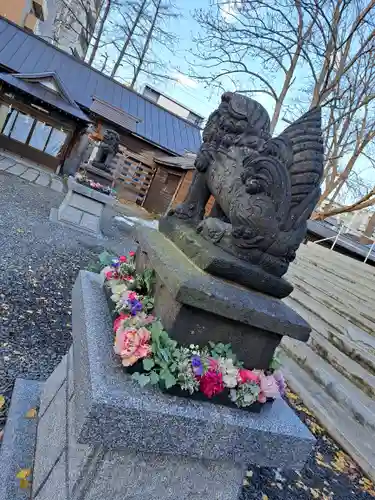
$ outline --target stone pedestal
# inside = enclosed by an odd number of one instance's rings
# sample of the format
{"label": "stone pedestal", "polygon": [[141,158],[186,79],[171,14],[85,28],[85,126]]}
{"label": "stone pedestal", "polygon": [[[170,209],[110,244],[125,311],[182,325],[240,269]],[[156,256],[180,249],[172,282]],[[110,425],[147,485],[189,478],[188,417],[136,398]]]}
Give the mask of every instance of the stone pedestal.
{"label": "stone pedestal", "polygon": [[200,269],[171,241],[161,233],[147,228],[142,228],[136,232],[140,245],[137,257],[137,267],[139,271],[148,266],[156,271],[155,312],[168,332],[179,342],[186,345],[192,344],[205,345],[210,341],[231,343],[234,351],[248,368],[267,369],[276,349],[284,335],[307,342],[311,328],[300,316],[278,299],[213,276]]}
{"label": "stone pedestal", "polygon": [[104,500],[194,500],[238,500],[246,468],[250,463],[265,466],[301,468],[313,448],[314,438],[284,401],[279,400],[259,414],[166,395],[154,387],[141,389],[122,369],[112,350],[113,339],[112,324],[100,276],[81,271],[73,291],[73,351],[64,360],[46,383],[42,394],[37,439],[33,486],[33,500]]}
{"label": "stone pedestal", "polygon": [[78,229],[88,232],[97,236],[101,236],[100,225],[103,212],[105,205],[114,205],[115,199],[113,196],[106,195],[95,190],[87,187],[77,182],[71,177],[68,178],[68,192],[57,211],[56,216],[57,220],[71,225]]}

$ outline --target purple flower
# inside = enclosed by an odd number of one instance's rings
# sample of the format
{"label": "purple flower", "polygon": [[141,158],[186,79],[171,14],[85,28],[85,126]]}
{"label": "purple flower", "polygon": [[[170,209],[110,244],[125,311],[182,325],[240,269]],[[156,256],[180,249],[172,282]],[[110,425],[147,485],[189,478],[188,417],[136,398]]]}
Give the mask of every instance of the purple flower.
{"label": "purple flower", "polygon": [[142,310],[143,306],[141,302],[136,299],[131,299],[126,302],[128,302],[128,306],[130,309],[131,315],[134,316],[139,312]]}
{"label": "purple flower", "polygon": [[202,376],[203,374],[203,367],[202,362],[199,355],[194,355],[193,357],[192,355],[191,362],[193,371],[196,376]]}

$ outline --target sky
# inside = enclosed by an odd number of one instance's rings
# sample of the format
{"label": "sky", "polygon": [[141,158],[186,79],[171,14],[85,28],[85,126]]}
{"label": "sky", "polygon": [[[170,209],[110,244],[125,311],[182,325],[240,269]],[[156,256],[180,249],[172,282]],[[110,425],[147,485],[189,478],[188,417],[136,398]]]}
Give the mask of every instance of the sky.
{"label": "sky", "polygon": [[176,52],[172,55],[165,50],[165,54],[160,55],[165,56],[166,60],[170,60],[171,76],[178,78],[179,82],[167,81],[153,83],[145,76],[139,80],[139,86],[144,85],[147,81],[159,90],[167,94],[199,114],[207,117],[212,112],[219,102],[219,97],[214,98],[210,98],[210,92],[203,88],[205,87],[181,73],[176,68],[187,74],[189,65],[186,60],[189,52],[194,46],[191,38],[199,31],[199,27],[191,15],[194,9],[209,7],[209,0],[176,0],[175,2],[181,14],[181,18],[172,21],[171,26],[172,30],[179,36],[179,42]]}

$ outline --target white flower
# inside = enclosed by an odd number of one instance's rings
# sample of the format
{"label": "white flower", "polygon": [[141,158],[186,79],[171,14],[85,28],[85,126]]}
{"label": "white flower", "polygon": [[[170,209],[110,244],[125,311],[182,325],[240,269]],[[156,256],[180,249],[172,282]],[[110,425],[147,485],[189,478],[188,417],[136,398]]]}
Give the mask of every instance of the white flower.
{"label": "white flower", "polygon": [[223,381],[226,387],[231,388],[236,387],[238,383],[237,380],[238,372],[238,368],[234,366],[232,358],[219,358],[219,369],[223,376]]}

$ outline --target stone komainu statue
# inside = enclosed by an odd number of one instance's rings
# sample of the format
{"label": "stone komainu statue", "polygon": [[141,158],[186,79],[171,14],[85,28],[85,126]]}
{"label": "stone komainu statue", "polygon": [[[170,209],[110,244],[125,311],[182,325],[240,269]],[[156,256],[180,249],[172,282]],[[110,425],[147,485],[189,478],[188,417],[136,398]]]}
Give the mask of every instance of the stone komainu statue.
{"label": "stone komainu statue", "polygon": [[[280,277],[285,273],[306,233],[307,221],[319,199],[323,168],[323,145],[321,127],[321,110],[317,108],[311,110],[291,125],[277,139],[270,136],[270,120],[267,112],[259,103],[240,94],[228,92],[223,95],[219,108],[211,114],[203,133],[203,142],[195,162],[196,171],[186,201],[175,209],[176,216],[194,223],[203,237],[235,256],[258,266],[268,273]],[[216,199],[210,217],[203,219],[205,207],[211,194]]]}
{"label": "stone komainu statue", "polygon": [[96,167],[111,173],[111,164],[113,159],[116,155],[118,151],[119,147],[120,138],[118,133],[111,129],[107,129],[104,133],[103,139],[100,144],[95,158],[92,164]]}

